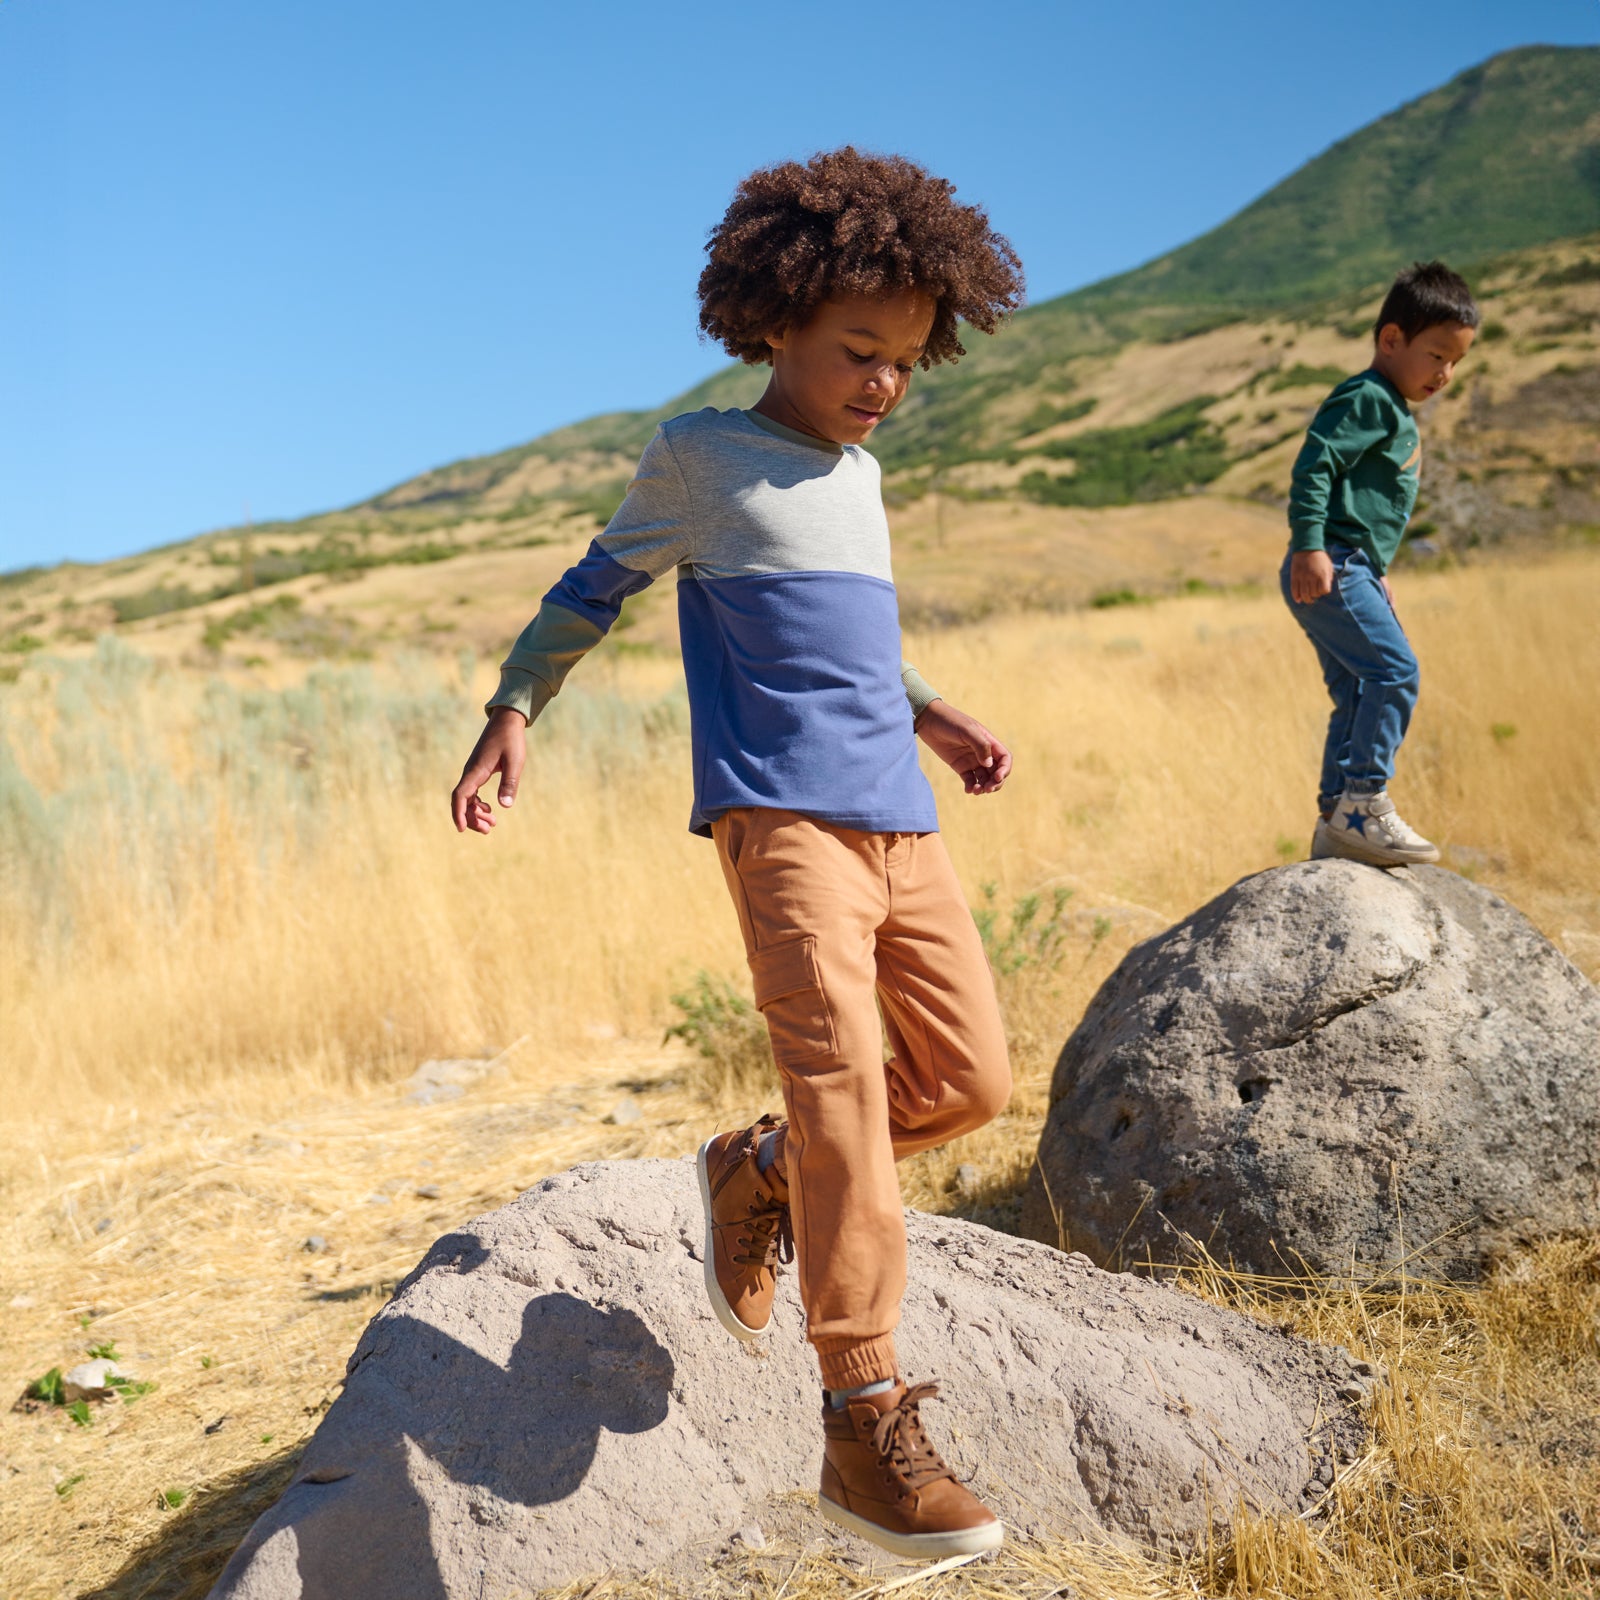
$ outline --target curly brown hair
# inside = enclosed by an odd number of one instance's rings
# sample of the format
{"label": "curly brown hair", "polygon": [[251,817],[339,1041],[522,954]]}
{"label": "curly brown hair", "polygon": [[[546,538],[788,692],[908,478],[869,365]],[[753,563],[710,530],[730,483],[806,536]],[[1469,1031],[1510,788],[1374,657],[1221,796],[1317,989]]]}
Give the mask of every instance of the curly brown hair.
{"label": "curly brown hair", "polygon": [[711,231],[705,248],[710,259],[699,278],[700,328],[734,356],[752,365],[771,361],[766,334],[803,325],[823,301],[844,294],[887,295],[914,289],[936,301],[934,323],[920,362],[923,369],[966,353],[958,335],[962,320],[986,334],[1022,302],[1024,284],[1020,260],[1008,240],[992,229],[981,207],[956,203],[954,186],[904,157],[866,155],[849,146],[800,162],[791,161],[758,170],[742,180],[724,217]]}

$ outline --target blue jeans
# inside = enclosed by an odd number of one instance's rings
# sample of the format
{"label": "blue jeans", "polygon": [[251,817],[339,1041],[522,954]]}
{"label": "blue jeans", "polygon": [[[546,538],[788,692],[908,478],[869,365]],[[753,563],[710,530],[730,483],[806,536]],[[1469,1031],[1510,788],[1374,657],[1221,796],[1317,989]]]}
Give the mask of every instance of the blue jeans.
{"label": "blue jeans", "polygon": [[1325,744],[1319,795],[1319,811],[1331,810],[1347,787],[1373,793],[1387,785],[1415,705],[1419,687],[1419,665],[1374,566],[1364,552],[1335,544],[1327,550],[1336,570],[1330,593],[1307,605],[1293,602],[1290,587],[1291,556],[1285,558],[1279,579],[1290,612],[1314,645],[1333,707]]}

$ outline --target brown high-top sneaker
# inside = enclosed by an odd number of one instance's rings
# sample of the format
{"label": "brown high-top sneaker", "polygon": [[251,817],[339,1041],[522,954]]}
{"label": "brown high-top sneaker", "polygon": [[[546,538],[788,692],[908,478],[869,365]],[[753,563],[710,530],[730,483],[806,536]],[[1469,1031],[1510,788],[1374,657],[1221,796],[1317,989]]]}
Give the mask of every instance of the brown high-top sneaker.
{"label": "brown high-top sneaker", "polygon": [[756,1150],[762,1135],[780,1126],[775,1118],[765,1115],[753,1127],[716,1136],[699,1148],[697,1163],[705,1218],[704,1277],[714,1312],[725,1329],[744,1342],[759,1339],[769,1326],[779,1264],[794,1260],[787,1187],[774,1167],[764,1174],[757,1169]]}
{"label": "brown high-top sneaker", "polygon": [[897,1555],[934,1558],[979,1552],[1000,1546],[1004,1527],[954,1476],[924,1432],[917,1407],[922,1400],[937,1396],[937,1385],[927,1382],[910,1388],[899,1382],[892,1391],[852,1398],[837,1410],[824,1398],[825,1451],[818,1507],[825,1517]]}

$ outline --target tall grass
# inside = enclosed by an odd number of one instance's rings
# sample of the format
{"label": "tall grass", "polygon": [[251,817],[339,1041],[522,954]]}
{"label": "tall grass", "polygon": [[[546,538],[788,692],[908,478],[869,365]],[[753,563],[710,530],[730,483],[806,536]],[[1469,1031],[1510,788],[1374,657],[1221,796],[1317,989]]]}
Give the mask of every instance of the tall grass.
{"label": "tall grass", "polygon": [[[248,688],[144,658],[109,640],[86,662],[33,661],[0,696],[0,1017],[13,1117],[66,1095],[150,1101],[222,1083],[272,1092],[401,1071],[430,1053],[464,1054],[531,1033],[530,1060],[580,1048],[591,1034],[656,1033],[674,1016],[669,997],[702,969],[742,981],[742,951],[710,845],[689,835],[687,712],[674,662],[601,650],[535,729],[521,799],[489,839],[454,834],[445,799],[475,732],[492,674],[486,664],[416,660],[317,672],[277,689]],[[1071,935],[1048,973],[1022,972],[1008,990],[1014,1033],[1046,1052],[1064,1033],[1117,955],[1246,873],[1303,853],[1310,829],[1324,701],[1309,649],[1274,596],[1209,596],[1092,614],[1006,617],[907,641],[929,678],[1012,743],[1017,773],[1001,796],[971,801],[935,771],[946,833],[975,907],[1062,890]],[[1405,814],[1453,850],[1453,864],[1496,885],[1594,971],[1600,952],[1600,751],[1593,685],[1600,680],[1600,563],[1576,560],[1527,569],[1487,568],[1416,577],[1402,584],[1401,608],[1424,665],[1423,698],[1395,788]]]}
{"label": "tall grass", "polygon": [[[251,1517],[278,1491],[337,1381],[358,1329],[434,1236],[553,1170],[599,1156],[680,1155],[772,1094],[746,1012],[742,950],[711,847],[687,835],[687,722],[675,663],[634,652],[589,661],[535,732],[521,799],[489,840],[455,835],[445,805],[492,677],[484,663],[403,660],[247,688],[105,645],[86,663],[33,659],[0,698],[0,1043],[5,1070],[0,1361],[16,1387],[107,1337],[120,1338],[156,1391],[83,1429],[41,1417],[10,1417],[4,1451],[14,1476],[0,1511],[0,1591],[22,1598],[84,1591],[200,1598]],[[1012,1106],[990,1126],[901,1169],[907,1203],[1006,1224],[1042,1127],[1052,1054],[1120,953],[1239,877],[1303,851],[1310,830],[1323,700],[1309,651],[1273,596],[1207,597],[1069,616],[1012,616],[907,641],[929,678],[1013,743],[1017,774],[1000,797],[970,802],[934,773],[951,847],[992,955],[1019,1072]],[[1182,1286],[1387,1366],[1368,1450],[1339,1467],[1317,1523],[1239,1515],[1225,1538],[1170,1563],[1091,1543],[1012,1544],[993,1562],[925,1581],[922,1592],[954,1596],[1241,1597],[1560,1600],[1597,1593],[1596,1336],[1600,1273],[1593,1239],[1551,1241],[1481,1288],[1263,1283],[1194,1264]],[[1404,810],[1596,971],[1600,966],[1599,561],[1479,570],[1408,579],[1400,603],[1425,665],[1422,705],[1395,790]],[[373,1089],[431,1054],[466,1054],[524,1038],[507,1082],[427,1109]],[[859,1584],[830,1558],[779,1542],[749,1554],[746,1592],[825,1600]],[[730,1047],[696,1080],[689,1051],[660,1049],[664,1026],[683,1018],[688,1042]],[[581,1590],[626,1600],[683,1592],[662,1581],[615,1579]],[[625,1087],[640,1116],[608,1121]]]}

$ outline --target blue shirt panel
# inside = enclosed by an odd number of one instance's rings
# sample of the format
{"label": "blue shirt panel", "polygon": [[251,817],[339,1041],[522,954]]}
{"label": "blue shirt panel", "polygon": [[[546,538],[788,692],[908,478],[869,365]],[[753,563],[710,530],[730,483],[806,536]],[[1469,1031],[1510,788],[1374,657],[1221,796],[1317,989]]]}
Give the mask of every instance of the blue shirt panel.
{"label": "blue shirt panel", "polygon": [[712,819],[726,810],[747,805],[791,810],[850,828],[879,832],[929,832],[938,830],[935,798],[919,766],[911,712],[901,678],[900,633],[895,587],[880,578],[840,572],[793,572],[700,580],[680,570],[678,589],[681,643],[690,701],[695,783],[691,830],[708,835]]}

